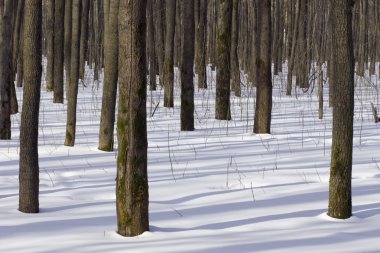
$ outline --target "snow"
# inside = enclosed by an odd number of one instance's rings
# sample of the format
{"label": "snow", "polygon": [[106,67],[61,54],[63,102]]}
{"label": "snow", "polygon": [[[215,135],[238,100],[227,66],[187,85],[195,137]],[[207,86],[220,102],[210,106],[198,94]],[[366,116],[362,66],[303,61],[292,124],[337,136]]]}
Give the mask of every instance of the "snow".
{"label": "snow", "polygon": [[[210,90],[197,90],[195,95],[196,113],[196,132],[181,132],[179,120],[179,88],[175,94],[175,109],[165,109],[160,105],[152,117],[148,116],[150,209],[150,231],[133,238],[123,238],[116,233],[115,188],[116,162],[116,152],[105,153],[97,150],[102,88],[93,82],[90,75],[85,80],[87,87],[80,85],[78,100],[77,129],[76,146],[71,148],[63,146],[65,131],[66,105],[52,104],[52,93],[47,93],[43,87],[41,99],[39,144],[40,178],[40,202],[41,212],[37,214],[23,214],[18,211],[18,170],[20,114],[12,116],[12,141],[0,141],[0,252],[216,252],[380,252],[380,159],[378,151],[380,147],[380,127],[373,122],[370,101],[379,104],[377,90],[379,80],[372,76],[372,83],[358,79],[355,96],[356,103],[355,112],[353,170],[353,217],[346,220],[336,220],[327,216],[328,190],[332,118],[330,109],[325,101],[325,116],[323,120],[318,119],[318,101],[316,89],[304,93],[298,89],[298,96],[285,97],[285,77],[275,77],[272,124],[272,134],[252,134],[253,125],[255,89],[243,87],[242,99],[231,96],[232,122],[214,120],[215,74],[209,74]],[[152,113],[158,101],[163,99],[163,90],[148,93],[148,114]],[[22,90],[18,88],[17,93],[20,104],[22,99]],[[325,86],[325,99],[329,95]]]}

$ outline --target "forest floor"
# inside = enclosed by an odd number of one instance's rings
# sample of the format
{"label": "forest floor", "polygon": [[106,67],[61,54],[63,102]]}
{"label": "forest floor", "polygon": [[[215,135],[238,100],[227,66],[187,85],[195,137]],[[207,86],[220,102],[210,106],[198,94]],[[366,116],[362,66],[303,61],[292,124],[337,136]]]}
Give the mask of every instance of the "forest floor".
{"label": "forest floor", "polygon": [[[355,113],[352,186],[353,194],[353,217],[346,220],[334,220],[327,216],[332,113],[326,101],[324,119],[318,120],[318,108],[317,87],[306,92],[298,90],[298,96],[285,97],[285,77],[275,79],[273,98],[272,134],[253,134],[253,121],[255,102],[255,90],[244,86],[241,99],[231,94],[232,122],[214,120],[215,88],[215,73],[209,74],[210,89],[195,91],[195,120],[196,130],[192,132],[181,132],[179,120],[179,88],[175,89],[175,109],[162,108],[162,101],[154,112],[157,102],[163,100],[163,89],[148,93],[148,113],[150,220],[150,231],[133,238],[122,238],[116,234],[115,187],[116,163],[116,152],[105,153],[97,150],[102,90],[102,83],[98,86],[89,75],[79,89],[78,101],[76,146],[71,148],[63,146],[65,135],[66,105],[52,104],[52,94],[42,89],[40,115],[39,150],[40,178],[40,214],[23,214],[18,211],[18,171],[20,114],[12,116],[12,141],[0,141],[0,252],[139,252],[213,252],[217,253],[244,252],[361,252],[380,252],[380,124],[374,124],[370,102],[379,105],[379,78],[373,77],[371,82],[367,80],[358,80],[355,95]],[[22,101],[22,89],[18,88],[17,93],[20,106]],[[329,97],[325,86],[325,102]]]}

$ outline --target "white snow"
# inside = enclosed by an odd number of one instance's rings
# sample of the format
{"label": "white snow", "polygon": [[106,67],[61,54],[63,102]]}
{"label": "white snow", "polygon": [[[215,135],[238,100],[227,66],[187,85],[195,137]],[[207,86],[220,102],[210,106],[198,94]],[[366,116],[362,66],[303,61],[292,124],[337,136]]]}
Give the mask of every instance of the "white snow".
{"label": "white snow", "polygon": [[[298,89],[298,97],[285,97],[285,78],[275,78],[272,123],[272,134],[257,135],[252,133],[255,89],[243,87],[242,99],[231,96],[233,121],[227,122],[214,120],[215,73],[209,77],[211,89],[196,91],[196,132],[179,132],[179,88],[175,91],[175,109],[164,109],[160,104],[153,117],[148,117],[150,209],[150,231],[133,238],[122,238],[116,232],[115,194],[116,152],[105,153],[97,150],[102,88],[97,89],[90,76],[85,80],[87,87],[80,85],[78,102],[76,146],[72,148],[63,147],[65,131],[66,105],[52,104],[52,93],[47,93],[43,87],[41,99],[39,144],[40,178],[40,214],[23,214],[18,211],[18,171],[20,114],[12,117],[12,141],[0,141],[0,252],[213,252],[218,253],[229,252],[380,252],[380,125],[374,124],[370,105],[371,101],[379,105],[377,88],[379,80],[373,76],[372,83],[358,81],[355,96],[356,101],[353,167],[353,218],[337,221],[327,216],[328,192],[332,115],[326,101],[324,120],[318,120],[316,89],[304,93]],[[158,100],[163,100],[163,90],[148,93],[148,113],[152,113]],[[22,90],[18,88],[17,93],[21,106]],[[325,86],[325,99],[328,90]]]}

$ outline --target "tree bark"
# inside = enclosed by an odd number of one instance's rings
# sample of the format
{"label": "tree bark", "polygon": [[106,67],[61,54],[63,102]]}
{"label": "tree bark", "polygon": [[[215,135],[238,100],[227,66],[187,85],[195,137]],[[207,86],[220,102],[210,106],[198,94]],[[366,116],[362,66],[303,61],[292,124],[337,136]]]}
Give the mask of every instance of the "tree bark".
{"label": "tree bark", "polygon": [[[47,4],[46,9],[47,9],[46,18],[46,46],[47,44],[46,51],[47,56],[46,77],[46,90],[51,92],[54,88],[54,30],[55,8],[55,0],[49,0],[45,3]],[[59,2],[59,0],[56,1]]]}
{"label": "tree bark", "polygon": [[272,104],[272,90],[271,61],[271,40],[272,42],[271,33],[271,0],[264,0],[262,1],[258,1],[257,10],[258,15],[257,48],[258,56],[256,60],[257,74],[256,106],[254,120],[254,133],[270,133]]}
{"label": "tree bark", "polygon": [[12,40],[12,30],[13,8],[13,0],[0,0],[0,139],[11,139],[11,117],[10,119],[11,111],[11,89],[13,84],[12,67],[12,43],[10,43]]}
{"label": "tree bark", "polygon": [[352,7],[354,2],[351,0],[330,0],[331,5],[332,25],[332,43],[334,63],[333,69],[334,73],[332,82],[333,82],[337,91],[334,98],[332,139],[329,196],[328,215],[334,218],[343,219],[349,218],[352,214],[351,186],[352,166],[353,130],[354,98],[354,60],[352,30]]}
{"label": "tree bark", "polygon": [[71,51],[70,82],[68,88],[68,97],[67,116],[66,129],[65,146],[74,146],[75,142],[76,122],[76,116],[77,98],[78,90],[79,68],[79,61],[80,41],[81,25],[80,27],[81,1],[72,1],[72,22]]}
{"label": "tree bark", "polygon": [[100,125],[99,136],[99,149],[105,151],[112,151],[114,142],[114,133],[115,113],[116,99],[118,75],[118,22],[119,0],[110,0],[109,12],[107,16],[108,20],[104,19],[105,27],[105,31],[104,60],[105,64],[104,73],[104,84],[102,100],[102,105]]}
{"label": "tree bark", "polygon": [[232,18],[231,43],[231,85],[234,92],[235,96],[239,97],[241,96],[240,81],[240,72],[238,56],[237,52],[238,48],[238,41],[239,31],[238,22],[239,4],[239,0],[233,0]]}
{"label": "tree bark", "polygon": [[166,29],[165,54],[163,76],[162,81],[163,79],[164,91],[164,107],[174,107],[174,41],[175,29],[176,7],[176,0],[166,0]]}
{"label": "tree bark", "polygon": [[145,53],[146,35],[146,0],[120,0],[119,17],[119,80],[120,88],[117,126],[118,144],[116,195],[117,218],[118,226],[118,233],[123,236],[135,236],[149,230],[149,218],[148,209],[149,201],[147,167],[147,139],[146,108],[146,57]]}
{"label": "tree bark", "polygon": [[231,120],[230,105],[230,54],[231,32],[232,0],[219,0],[218,5],[218,12],[216,36],[216,65],[217,69],[216,78],[216,94],[215,115],[215,119],[224,120]]}
{"label": "tree bark", "polygon": [[182,2],[182,21],[183,29],[184,33],[182,34],[183,38],[182,42],[181,73],[181,131],[194,131],[194,91],[193,74],[194,60],[195,40],[194,35],[195,31],[194,26],[194,1],[186,1],[186,0]]}
{"label": "tree bark", "polygon": [[39,212],[39,175],[38,152],[38,130],[39,114],[40,96],[42,65],[42,47],[41,43],[42,25],[42,0],[25,0],[24,21],[25,21],[24,34],[24,45],[23,49],[24,61],[24,78],[25,82],[24,89],[21,119],[20,134],[20,157],[19,180],[19,211],[26,213],[35,213]]}
{"label": "tree bark", "polygon": [[65,0],[55,0],[55,8],[54,31],[54,58],[53,63],[54,61],[54,69],[53,67],[54,75],[54,96],[53,103],[64,103],[64,24]]}
{"label": "tree bark", "polygon": [[80,36],[80,51],[79,72],[79,79],[84,80],[85,68],[87,58],[88,48],[88,27],[89,7],[89,1],[91,0],[82,0],[81,15],[81,26],[80,31],[81,29]]}
{"label": "tree bark", "polygon": [[[71,55],[71,41],[72,21],[72,0],[66,0],[65,6],[64,29],[64,60],[66,76],[66,95],[68,95],[68,88],[70,81],[70,75]],[[68,96],[65,97],[68,99]]]}

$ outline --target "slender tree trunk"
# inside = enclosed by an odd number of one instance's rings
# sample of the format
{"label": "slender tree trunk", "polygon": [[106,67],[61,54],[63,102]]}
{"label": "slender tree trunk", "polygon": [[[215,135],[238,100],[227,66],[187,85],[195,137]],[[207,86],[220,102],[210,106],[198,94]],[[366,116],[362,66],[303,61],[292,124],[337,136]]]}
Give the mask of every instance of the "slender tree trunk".
{"label": "slender tree trunk", "polygon": [[164,59],[165,54],[164,51],[164,34],[163,29],[164,31],[163,16],[164,11],[163,2],[165,0],[154,0],[153,16],[154,16],[155,27],[154,32],[155,30],[155,40],[156,52],[158,67],[158,71],[160,79],[160,84],[163,85],[162,81],[163,77]]}
{"label": "slender tree trunk", "polygon": [[[54,88],[54,30],[55,8],[55,0],[50,0],[46,2],[47,6],[46,7],[47,11],[46,16],[46,39],[47,51],[46,49],[47,56],[46,77],[46,90],[51,92]],[[59,0],[56,1],[59,2]]]}
{"label": "slender tree trunk", "polygon": [[120,85],[117,130],[119,147],[118,148],[116,190],[116,203],[117,211],[118,233],[123,236],[135,236],[149,230],[149,216],[148,211],[149,201],[147,167],[147,135],[146,112],[146,58],[145,54],[146,34],[145,30],[146,26],[146,0],[120,0],[119,17],[119,81]]}
{"label": "slender tree trunk", "polygon": [[64,103],[64,24],[65,0],[55,0],[55,9],[54,32],[54,61],[53,59],[54,65],[54,82],[53,80],[54,86],[54,96],[53,103]]}
{"label": "slender tree trunk", "polygon": [[166,33],[165,50],[164,69],[163,73],[164,97],[164,107],[174,107],[174,41],[175,29],[176,7],[176,0],[166,0]]}
{"label": "slender tree trunk", "polygon": [[254,120],[254,133],[270,133],[272,104],[272,90],[271,61],[271,0],[264,0],[262,1],[258,1],[257,9],[258,17],[257,47],[258,56],[256,60],[257,72],[256,106]]}
{"label": "slender tree trunk", "polygon": [[234,92],[235,96],[239,97],[241,96],[240,81],[240,72],[238,56],[238,41],[239,31],[238,22],[239,4],[239,0],[233,0],[232,18],[231,39],[231,85]]}
{"label": "slender tree trunk", "polygon": [[193,77],[194,55],[195,47],[194,43],[195,41],[194,34],[195,36],[194,19],[194,1],[186,1],[186,0],[182,2],[182,12],[183,38],[182,42],[181,73],[181,131],[194,131],[194,88]]}
{"label": "slender tree trunk", "polygon": [[89,1],[91,0],[82,0],[81,16],[81,20],[80,47],[80,52],[79,73],[79,79],[84,80],[85,68],[87,58],[88,46],[88,27],[89,7]]}
{"label": "slender tree trunk", "polygon": [[198,88],[204,89],[207,88],[207,83],[206,66],[207,68],[206,56],[207,52],[206,51],[206,36],[207,14],[207,0],[199,0],[200,3],[199,8],[199,19],[195,26],[195,30],[198,35],[196,36],[195,51],[196,51],[198,56],[196,61],[198,61],[197,65],[198,71],[197,69],[198,79]]}
{"label": "slender tree trunk", "polygon": [[332,81],[338,91],[334,98],[333,117],[333,124],[331,158],[329,193],[328,215],[334,218],[343,219],[349,218],[352,214],[351,186],[352,166],[353,130],[354,98],[354,60],[352,30],[352,7],[354,2],[351,0],[330,0],[331,5],[332,25],[332,41],[334,64],[333,69],[334,73]]}
{"label": "slender tree trunk", "polygon": [[23,50],[24,60],[24,75],[25,83],[24,88],[21,120],[20,133],[20,157],[19,180],[19,211],[26,213],[35,213],[39,212],[39,175],[38,152],[38,130],[39,114],[40,96],[42,65],[42,47],[41,43],[42,25],[42,0],[25,0],[24,21],[25,21],[24,34],[24,46]]}
{"label": "slender tree trunk", "polygon": [[112,151],[114,142],[114,133],[115,113],[116,99],[118,75],[118,22],[119,0],[110,0],[110,3],[108,16],[108,20],[104,19],[105,25],[105,31],[104,60],[105,64],[104,75],[104,84],[102,100],[102,106],[99,136],[99,149],[105,151]]}
{"label": "slender tree trunk", "polygon": [[13,84],[12,67],[12,43],[10,43],[12,40],[12,30],[13,8],[13,0],[0,0],[0,139],[11,139],[11,117],[10,119],[11,111],[11,89]]}
{"label": "slender tree trunk", "polygon": [[153,4],[154,0],[147,0],[147,39],[149,58],[149,86],[151,91],[156,90],[156,55],[155,42],[154,29],[153,8]]}
{"label": "slender tree trunk", "polygon": [[219,1],[218,8],[217,30],[216,45],[216,64],[217,69],[216,78],[216,95],[215,114],[215,118],[221,120],[231,120],[230,105],[230,54],[231,32],[232,0],[225,0]]}
{"label": "slender tree trunk", "polygon": [[80,38],[81,28],[80,24],[81,5],[81,1],[72,1],[72,23],[71,52],[70,81],[68,89],[68,97],[67,116],[66,129],[65,146],[74,146],[75,142],[76,120],[76,116],[77,98],[78,90],[79,68],[79,62],[80,42]]}
{"label": "slender tree trunk", "polygon": [[[71,41],[72,21],[72,0],[66,0],[65,5],[65,12],[64,23],[65,21],[64,28],[64,59],[66,78],[66,95],[68,95],[68,87],[70,82],[71,56]],[[68,96],[65,97],[68,98]]]}

